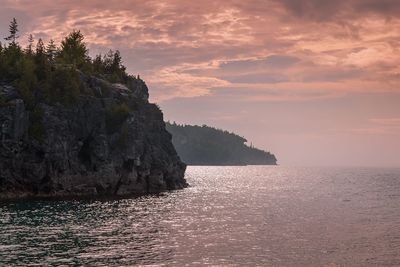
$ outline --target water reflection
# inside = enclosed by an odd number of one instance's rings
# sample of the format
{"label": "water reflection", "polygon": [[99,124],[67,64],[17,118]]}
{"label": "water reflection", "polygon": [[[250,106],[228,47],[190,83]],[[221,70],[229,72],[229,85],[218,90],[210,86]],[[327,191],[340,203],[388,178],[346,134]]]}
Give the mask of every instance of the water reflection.
{"label": "water reflection", "polygon": [[5,265],[14,264],[57,264],[91,264],[108,266],[113,265],[150,264],[156,262],[169,262],[174,249],[166,245],[165,226],[159,223],[162,219],[170,211],[174,198],[167,200],[165,196],[152,196],[132,200],[100,201],[89,202],[79,201],[71,201],[49,202],[43,201],[8,204],[0,208],[1,219],[1,230],[0,263]]}
{"label": "water reflection", "polygon": [[363,169],[301,168],[249,166],[245,167],[188,167],[187,178],[192,187],[179,191],[134,199],[99,201],[70,201],[48,202],[43,201],[12,203],[0,206],[0,266],[19,265],[91,265],[102,266],[165,265],[171,266],[198,265],[241,266],[245,265],[276,266],[400,266],[400,169]]}

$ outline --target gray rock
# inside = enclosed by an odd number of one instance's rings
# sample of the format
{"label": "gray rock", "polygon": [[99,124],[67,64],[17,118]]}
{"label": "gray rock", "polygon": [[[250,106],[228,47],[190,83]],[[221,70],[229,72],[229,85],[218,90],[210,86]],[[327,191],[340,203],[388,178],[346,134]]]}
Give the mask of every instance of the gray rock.
{"label": "gray rock", "polygon": [[[184,177],[186,166],[179,158],[171,142],[171,135],[166,131],[162,113],[156,105],[148,102],[148,91],[144,82],[137,79],[130,79],[127,85],[112,84],[100,79],[80,74],[82,82],[81,95],[75,104],[66,106],[56,103],[52,104],[42,103],[38,105],[42,113],[41,121],[34,121],[32,114],[14,89],[8,85],[0,85],[0,93],[7,105],[0,106],[0,132],[1,136],[0,151],[0,199],[24,197],[47,196],[51,197],[64,196],[87,196],[116,195],[121,196],[151,193],[187,187]],[[123,120],[112,118],[112,108],[123,104],[130,109]],[[41,137],[31,135],[30,130],[34,124],[40,124],[44,130]],[[111,123],[114,128],[110,129],[110,121],[115,123]]]}

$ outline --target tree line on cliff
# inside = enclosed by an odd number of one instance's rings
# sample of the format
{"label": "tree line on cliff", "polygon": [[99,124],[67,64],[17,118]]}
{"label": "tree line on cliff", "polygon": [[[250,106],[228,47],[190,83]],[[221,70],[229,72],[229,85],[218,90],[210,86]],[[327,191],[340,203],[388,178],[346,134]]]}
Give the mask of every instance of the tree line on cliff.
{"label": "tree line on cliff", "polygon": [[172,141],[179,155],[184,162],[190,165],[276,165],[277,160],[274,155],[269,152],[255,148],[246,144],[247,140],[239,135],[204,125],[203,126],[191,125],[179,125],[175,123],[167,123],[167,129],[172,135]]}
{"label": "tree line on cliff", "polygon": [[9,34],[5,37],[6,43],[0,43],[0,82],[13,85],[25,101],[29,108],[34,109],[35,104],[40,101],[57,102],[64,104],[73,103],[79,95],[80,91],[79,71],[85,74],[95,76],[113,83],[126,83],[128,79],[133,78],[126,73],[126,69],[122,63],[120,52],[111,50],[104,55],[98,55],[93,58],[89,57],[89,51],[85,43],[83,34],[79,30],[74,30],[62,40],[58,47],[52,39],[46,45],[41,38],[35,41],[33,36],[29,34],[27,47],[22,47],[19,43],[19,34],[18,23],[14,17],[9,26]]}

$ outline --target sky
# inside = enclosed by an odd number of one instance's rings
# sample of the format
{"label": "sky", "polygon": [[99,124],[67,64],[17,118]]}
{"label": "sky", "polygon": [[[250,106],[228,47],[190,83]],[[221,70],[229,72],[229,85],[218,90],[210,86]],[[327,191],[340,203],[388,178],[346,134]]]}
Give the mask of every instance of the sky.
{"label": "sky", "polygon": [[150,90],[151,101],[160,104],[166,120],[187,124],[205,124],[231,131],[246,137],[249,143],[274,153],[280,165],[313,166],[349,166],[400,167],[400,1],[396,0],[221,0],[186,1],[114,0],[101,1],[79,0],[0,0],[0,34],[7,35],[9,21],[15,16],[20,25],[20,43],[25,44],[29,34],[47,41],[52,38],[58,42],[73,29],[81,29],[92,55],[120,49],[127,71],[144,79]]}

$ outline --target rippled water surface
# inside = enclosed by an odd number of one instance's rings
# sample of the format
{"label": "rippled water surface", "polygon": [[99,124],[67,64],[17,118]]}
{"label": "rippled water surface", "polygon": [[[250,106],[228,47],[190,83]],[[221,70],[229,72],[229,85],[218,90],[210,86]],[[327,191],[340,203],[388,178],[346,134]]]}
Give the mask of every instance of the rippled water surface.
{"label": "rippled water surface", "polygon": [[19,265],[53,265],[120,266],[143,265],[166,265],[170,266],[197,265],[241,266],[246,265],[273,266],[400,266],[400,169],[300,168],[257,166],[241,167],[188,167],[187,179],[192,186],[187,189],[155,196],[119,200],[95,201],[22,202],[0,205],[0,266]]}

